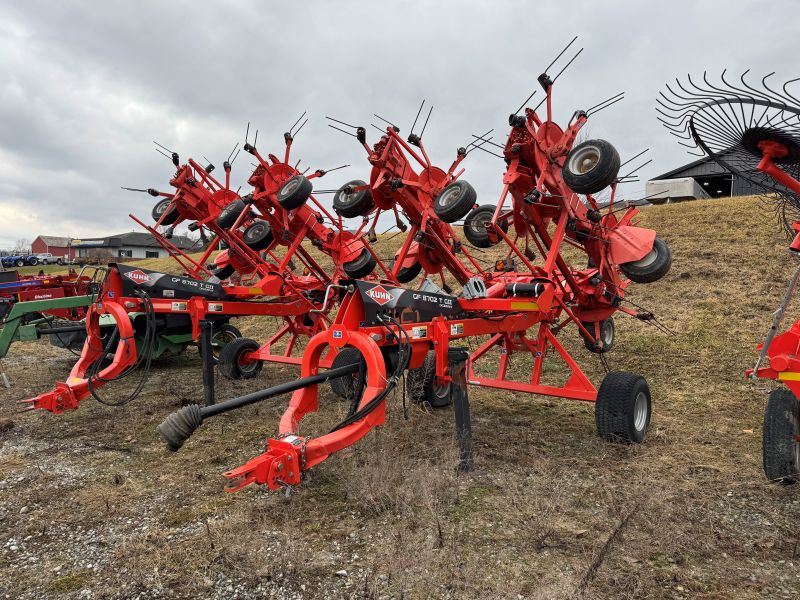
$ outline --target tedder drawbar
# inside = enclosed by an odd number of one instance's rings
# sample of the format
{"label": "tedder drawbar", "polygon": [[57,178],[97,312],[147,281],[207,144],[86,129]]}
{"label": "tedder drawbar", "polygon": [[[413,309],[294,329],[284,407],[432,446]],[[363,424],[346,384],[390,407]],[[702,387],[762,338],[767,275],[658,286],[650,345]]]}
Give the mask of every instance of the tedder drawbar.
{"label": "tedder drawbar", "polygon": [[[653,231],[636,227],[632,221],[637,209],[614,202],[621,159],[606,141],[593,140],[574,146],[576,136],[590,114],[617,101],[613,98],[587,111],[577,111],[565,130],[552,120],[551,99],[553,80],[545,73],[538,79],[545,93],[546,113],[540,116],[534,108],[510,117],[511,130],[502,155],[506,165],[499,205],[476,207],[474,189],[457,179],[455,168],[467,149],[459,150],[456,163],[448,172],[433,170],[417,134],[404,141],[392,123],[373,147],[366,145],[366,130],[356,126],[354,136],[366,147],[373,168],[370,183],[350,182],[334,202],[340,211],[352,206],[354,215],[399,207],[412,225],[392,267],[397,275],[417,258],[421,269],[434,274],[446,269],[462,286],[458,296],[427,278],[418,290],[382,283],[346,279],[328,287],[343,296],[332,327],[315,335],[305,347],[300,379],[211,406],[190,405],[172,414],[157,428],[170,449],[177,450],[206,418],[281,394],[293,392],[288,408],[279,422],[279,436],[268,440],[264,453],[224,475],[232,479],[229,491],[255,483],[278,489],[299,485],[303,473],[385,422],[387,399],[408,369],[408,379],[439,392],[430,397],[454,402],[463,460],[469,463],[469,418],[466,383],[595,402],[597,430],[603,438],[641,443],[650,419],[650,391],[644,378],[635,373],[609,372],[597,390],[556,336],[573,322],[591,350],[601,353],[611,349],[614,333],[612,315],[619,310],[648,321],[653,315],[635,312],[622,305],[629,280],[649,283],[664,276],[672,263],[669,248]],[[318,409],[318,385],[325,380],[347,381],[352,405],[346,417],[328,433],[312,437],[299,432],[302,417]],[[449,224],[465,218],[465,235],[476,251],[502,243],[504,259],[493,262],[492,269],[482,269]],[[357,357],[321,373],[319,360],[329,346]],[[544,377],[545,359],[560,356],[569,372],[561,384]],[[511,379],[513,354],[533,358],[531,377],[521,381]],[[588,254],[586,268],[574,268],[562,251],[567,244]],[[480,374],[477,364],[494,350],[496,369],[491,375]],[[470,356],[460,345],[475,336],[489,339]],[[602,211],[592,195],[611,186],[611,202]],[[419,174],[409,167],[407,154],[422,166]],[[476,146],[489,140],[477,135]]]}
{"label": "tedder drawbar", "polygon": [[[695,154],[710,157],[726,171],[734,174],[773,201],[777,214],[792,239],[789,248],[795,256],[800,256],[800,100],[790,92],[789,85],[800,80],[794,79],[780,86],[770,81],[771,73],[758,82],[747,81],[747,71],[736,80],[723,71],[720,80],[711,82],[705,73],[694,80],[689,76],[686,81],[675,80],[658,99],[659,120]],[[791,483],[800,480],[800,346],[800,321],[796,321],[788,330],[778,334],[786,310],[800,281],[800,266],[797,266],[782,301],[776,310],[765,340],[758,348],[759,352],[754,368],[747,371],[747,376],[754,380],[760,378],[776,380],[786,385],[771,391],[765,408],[763,432],[763,469],[770,480]]]}

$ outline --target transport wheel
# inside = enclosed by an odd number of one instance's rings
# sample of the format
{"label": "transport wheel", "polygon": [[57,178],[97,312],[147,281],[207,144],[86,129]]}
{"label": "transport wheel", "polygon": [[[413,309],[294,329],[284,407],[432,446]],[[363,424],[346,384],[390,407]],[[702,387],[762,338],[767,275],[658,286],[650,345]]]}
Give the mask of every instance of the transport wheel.
{"label": "transport wheel", "polygon": [[562,176],[565,182],[574,192],[582,194],[594,194],[611,185],[617,177],[620,167],[620,157],[613,145],[602,139],[585,141],[573,148],[568,155],[562,169]]}
{"label": "transport wheel", "polygon": [[407,376],[406,383],[410,398],[415,403],[429,402],[430,406],[436,408],[448,406],[451,402],[450,391],[451,384],[441,385],[436,382],[436,358],[435,351],[430,350],[426,355],[423,365],[416,369],[409,369]]}
{"label": "transport wheel", "polygon": [[595,418],[598,434],[606,440],[627,443],[642,443],[651,418],[651,398],[650,391],[645,379],[638,374],[627,372],[609,372],[603,380],[597,395],[595,410]]}
{"label": "transport wheel", "polygon": [[436,198],[434,202],[434,210],[437,216],[447,223],[452,223],[466,216],[474,206],[477,199],[477,194],[473,187],[467,182],[462,180],[457,180],[448,185],[444,189]]}
{"label": "transport wheel", "polygon": [[233,341],[243,337],[239,329],[232,325],[226,323],[219,326],[215,326],[211,340],[213,360],[215,364],[219,364],[219,355],[226,345]]}
{"label": "transport wheel", "polygon": [[240,215],[245,209],[246,205],[241,199],[237,199],[225,206],[222,210],[217,218],[217,225],[224,229],[228,229],[233,226]]}
{"label": "transport wheel", "polygon": [[[420,274],[422,268],[420,262],[417,259],[410,267],[401,267],[397,274],[397,282],[403,284],[411,282]],[[392,263],[391,268],[393,269],[397,256],[396,256]]]}
{"label": "transport wheel", "polygon": [[366,248],[364,248],[358,258],[343,265],[343,269],[348,276],[354,279],[360,279],[367,276],[374,270],[377,263],[375,259]]}
{"label": "transport wheel", "polygon": [[[329,379],[328,383],[331,390],[335,395],[343,399],[352,400],[360,384],[360,373],[357,371],[351,374]],[[352,364],[358,363],[361,359],[361,355],[360,351],[352,347],[346,347],[341,349],[333,360],[331,366],[332,369],[341,367]]]}
{"label": "transport wheel", "polygon": [[786,484],[796,483],[800,477],[800,442],[797,438],[800,434],[800,404],[792,392],[784,388],[779,388],[770,393],[765,409],[762,446],[764,471],[768,479]]}
{"label": "transport wheel", "polygon": [[[476,208],[469,213],[466,218],[463,227],[465,236],[472,245],[479,248],[487,248],[497,243],[490,240],[489,233],[486,226],[490,223],[496,209],[495,205],[483,205]],[[502,230],[507,233],[509,228],[509,224],[507,220],[500,220],[498,223]]]}
{"label": "transport wheel", "polygon": [[234,274],[235,270],[232,265],[227,265],[219,269],[216,269],[213,273],[220,281],[224,281]]}
{"label": "transport wheel", "polygon": [[[154,205],[151,215],[154,221],[158,221],[167,210],[172,202],[170,198],[165,198]],[[174,224],[180,216],[180,213],[177,208],[173,206],[172,208],[164,219],[161,224],[165,226]]]}
{"label": "transport wheel", "polygon": [[[615,325],[613,317],[608,317],[607,319],[600,321],[600,338],[603,347],[595,346],[595,341],[588,338],[582,335],[585,347],[591,352],[601,354],[609,352],[613,348],[615,337]],[[582,322],[582,325],[590,332],[594,335],[595,329],[595,323],[591,322]]]}
{"label": "transport wheel", "polygon": [[259,350],[260,346],[257,341],[247,338],[239,337],[226,344],[220,351],[217,363],[221,373],[227,378],[236,380],[241,379],[250,379],[256,377],[261,370],[263,365],[263,361],[259,360],[246,363],[243,360],[246,354]]}
{"label": "transport wheel", "polygon": [[285,210],[292,210],[304,204],[310,196],[313,188],[312,182],[302,175],[296,175],[285,182],[279,189],[277,193],[277,200]]}
{"label": "transport wheel", "polygon": [[270,246],[274,239],[270,224],[262,220],[257,220],[246,228],[242,235],[242,239],[247,246],[254,250],[262,250]]}
{"label": "transport wheel", "polygon": [[621,264],[619,266],[621,271],[632,281],[639,283],[649,283],[654,282],[660,279],[670,270],[672,262],[672,255],[671,250],[665,241],[659,237],[655,237],[652,250],[640,260]]}
{"label": "transport wheel", "polygon": [[338,190],[334,196],[333,205],[337,213],[346,218],[351,218],[366,215],[375,205],[370,188],[349,193],[345,191],[347,188],[358,187],[368,185],[363,180],[354,180],[347,183]]}

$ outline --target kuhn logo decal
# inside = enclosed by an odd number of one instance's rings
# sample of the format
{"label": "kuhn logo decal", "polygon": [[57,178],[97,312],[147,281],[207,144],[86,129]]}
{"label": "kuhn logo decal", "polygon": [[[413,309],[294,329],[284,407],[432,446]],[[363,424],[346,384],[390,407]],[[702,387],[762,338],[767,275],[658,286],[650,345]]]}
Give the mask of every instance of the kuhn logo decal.
{"label": "kuhn logo decal", "polygon": [[150,281],[150,276],[141,270],[136,270],[125,273],[124,275],[136,283],[142,284]]}
{"label": "kuhn logo decal", "polygon": [[381,306],[393,300],[393,295],[380,285],[379,285],[365,292],[367,296]]}

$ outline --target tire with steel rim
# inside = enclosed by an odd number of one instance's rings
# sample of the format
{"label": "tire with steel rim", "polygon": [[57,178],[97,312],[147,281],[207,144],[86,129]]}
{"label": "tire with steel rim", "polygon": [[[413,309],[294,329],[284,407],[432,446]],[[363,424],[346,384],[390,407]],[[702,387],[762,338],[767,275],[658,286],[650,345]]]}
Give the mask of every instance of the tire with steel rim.
{"label": "tire with steel rim", "polygon": [[243,200],[237,199],[225,206],[222,210],[217,218],[217,225],[224,229],[228,229],[234,225],[241,213],[245,210],[246,206]]}
{"label": "tire with steel rim", "polygon": [[[607,319],[600,321],[600,329],[599,340],[592,340],[582,335],[585,347],[591,352],[600,354],[608,352],[613,348],[615,337],[615,323],[613,317],[608,317]],[[582,322],[582,324],[594,337],[595,331],[595,323],[591,322]],[[597,345],[597,341],[603,342],[601,345]]]}
{"label": "tire with steel rim", "polygon": [[451,403],[450,384],[441,385],[436,382],[436,358],[435,351],[430,350],[426,355],[423,365],[416,369],[410,369],[407,374],[406,383],[410,399],[415,403],[428,402],[432,408],[447,407]]}
{"label": "tire with steel rim", "polygon": [[[465,219],[463,228],[465,236],[472,245],[479,248],[487,248],[499,242],[501,238],[494,242],[490,239],[487,227],[493,218],[497,206],[491,205],[483,205],[476,208],[469,213]],[[509,228],[509,224],[508,220],[499,220],[498,223],[503,232],[507,233]]]}
{"label": "tire with steel rim", "polygon": [[242,239],[247,246],[254,250],[263,250],[270,246],[274,240],[274,237],[269,223],[262,220],[257,220],[246,228],[242,235]]}
{"label": "tire with steel rim", "polygon": [[231,341],[224,346],[219,354],[218,363],[218,367],[220,371],[226,378],[235,380],[244,379],[250,379],[256,377],[262,369],[263,361],[259,360],[249,361],[245,360],[247,354],[257,351],[261,346],[254,340],[247,338],[240,337]]}
{"label": "tire with steel rim", "polygon": [[339,189],[334,196],[333,200],[333,204],[335,211],[345,218],[352,218],[366,215],[374,206],[374,201],[370,189],[365,189],[352,191],[352,188],[366,186],[366,182],[359,180],[349,181]]}
{"label": "tire with steel rim", "polygon": [[651,251],[640,260],[621,264],[619,266],[623,274],[636,283],[649,283],[654,282],[660,279],[669,272],[672,262],[672,253],[667,243],[661,238],[656,235]]}
{"label": "tire with steel rim", "polygon": [[434,211],[439,218],[448,223],[453,223],[465,217],[475,205],[477,198],[477,194],[474,188],[468,182],[461,180],[457,180],[447,185],[437,197],[434,202]]}
{"label": "tire with steel rim", "polygon": [[289,210],[293,210],[304,204],[310,196],[313,188],[312,182],[302,175],[296,175],[285,182],[279,189],[277,193],[277,200],[284,209]]}
{"label": "tire with steel rim", "polygon": [[627,372],[609,372],[603,380],[597,395],[595,410],[595,418],[598,435],[606,440],[624,443],[643,443],[651,416],[651,395],[646,380],[639,374]]}
{"label": "tire with steel rim", "polygon": [[[151,215],[154,221],[158,221],[167,210],[172,202],[171,198],[165,198],[154,205]],[[168,213],[160,224],[166,226],[174,224],[180,216],[180,214],[177,208],[173,206]]]}
{"label": "tire with steel rim", "polygon": [[562,169],[562,176],[566,184],[575,192],[581,194],[595,194],[612,184],[617,177],[620,167],[620,157],[613,145],[603,139],[597,139],[584,142],[573,148],[568,155]]}
{"label": "tire with steel rim", "polygon": [[770,393],[765,410],[762,445],[764,473],[768,479],[786,484],[796,483],[800,478],[800,442],[798,438],[800,434],[800,403],[791,391],[785,388],[779,388]]}
{"label": "tire with steel rim", "polygon": [[226,346],[233,341],[242,337],[240,330],[234,326],[227,323],[219,325],[215,325],[213,331],[211,339],[213,362],[218,365],[220,354],[224,348]]}

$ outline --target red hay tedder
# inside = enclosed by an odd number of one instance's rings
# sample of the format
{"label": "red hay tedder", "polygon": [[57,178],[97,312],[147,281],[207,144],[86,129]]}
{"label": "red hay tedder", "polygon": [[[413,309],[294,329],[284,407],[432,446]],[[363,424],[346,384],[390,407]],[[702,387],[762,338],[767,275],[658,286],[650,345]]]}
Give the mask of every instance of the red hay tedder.
{"label": "red hay tedder", "polygon": [[[225,183],[218,182],[211,174],[214,165],[203,167],[191,159],[182,166],[178,154],[171,151],[171,159],[178,170],[170,182],[176,192],[167,194],[154,189],[136,190],[165,198],[153,207],[154,227],[130,216],[148,230],[184,269],[188,276],[178,276],[111,264],[98,300],[87,314],[87,343],[69,378],[52,391],[25,401],[33,407],[58,413],[72,409],[101,386],[122,377],[138,367],[147,371],[156,329],[188,327],[195,342],[200,338],[203,321],[212,325],[212,345],[222,346],[217,357],[221,372],[232,379],[255,377],[265,360],[298,364],[300,359],[292,355],[298,337],[313,335],[328,328],[331,303],[325,291],[342,277],[366,277],[375,265],[362,259],[373,254],[361,234],[348,232],[311,194],[311,180],[325,175],[321,169],[306,177],[288,163],[293,135],[285,133],[286,149],[283,161],[270,154],[265,161],[255,146],[245,142],[244,149],[260,162],[249,180],[255,191],[243,198],[230,189],[231,155],[224,163]],[[263,345],[243,337],[227,323],[232,316],[281,316],[285,322],[282,328]],[[211,232],[215,237],[198,261],[184,253],[169,241],[175,226],[182,221],[190,221],[190,229]],[[331,257],[334,267],[329,274],[300,243],[305,239]],[[116,326],[113,337],[105,339],[100,321],[103,315],[111,316]],[[214,269],[205,264],[223,242],[227,248],[216,256]],[[140,332],[129,316],[133,313],[144,315]],[[294,258],[304,266],[304,275],[293,274]],[[288,338],[281,354],[272,351],[275,345],[284,337]],[[113,352],[113,360],[100,369],[101,359]],[[141,390],[140,386],[125,401],[131,401]],[[158,231],[163,225],[169,228],[163,235]],[[284,246],[282,258],[275,251]],[[330,357],[321,362],[330,365]]]}
{"label": "red hay tedder", "polygon": [[[476,194],[455,169],[469,150],[461,148],[448,172],[432,166],[419,136],[411,134],[406,142],[391,122],[374,147],[366,144],[366,130],[340,121],[367,150],[372,169],[369,183],[354,180],[339,190],[333,204],[342,215],[368,217],[374,211],[373,228],[380,211],[401,211],[411,225],[390,269],[394,280],[406,279],[407,270],[439,275],[446,270],[462,287],[458,296],[426,277],[419,289],[405,289],[389,283],[344,280],[328,285],[343,297],[333,324],[310,339],[303,356],[300,379],[211,406],[190,405],[170,415],[157,429],[171,449],[177,450],[206,418],[284,393],[294,392],[279,425],[279,436],[268,440],[265,452],[224,475],[232,479],[231,491],[256,482],[275,489],[299,485],[303,473],[385,422],[387,399],[407,370],[411,399],[439,406],[454,402],[464,466],[468,466],[471,454],[466,383],[595,402],[597,432],[609,441],[642,442],[649,423],[651,403],[647,382],[637,373],[609,372],[598,391],[555,335],[573,322],[590,350],[602,354],[611,348],[614,338],[613,314],[619,310],[646,321],[653,317],[622,306],[628,281],[651,282],[664,276],[672,263],[669,248],[652,230],[637,228],[632,220],[637,208],[614,201],[621,159],[608,141],[592,140],[574,146],[575,137],[590,115],[619,100],[617,96],[586,111],[577,111],[564,130],[553,121],[551,107],[553,80],[545,73],[539,79],[547,102],[544,116],[532,109],[510,116],[511,130],[502,155],[506,165],[499,205],[476,206]],[[318,409],[318,384],[327,380],[351,399],[349,415],[328,433],[314,438],[298,431],[303,416]],[[474,252],[502,243],[504,258],[483,269],[450,224],[465,218],[464,233]],[[544,382],[544,361],[556,357],[561,359],[569,372],[563,384]],[[533,358],[531,377],[522,381],[511,380],[509,366],[515,353]],[[588,267],[575,269],[561,252],[567,244],[586,252]],[[475,365],[492,350],[500,354],[495,374],[482,377]],[[458,342],[478,336],[488,338],[471,357]],[[321,357],[329,346],[340,351],[331,369],[321,372]],[[593,195],[611,186],[611,200],[602,211]],[[477,135],[473,145],[481,147],[490,140]],[[409,156],[421,167],[414,171]]]}
{"label": "red hay tedder", "polygon": [[[762,78],[760,84],[747,81],[747,71],[735,81],[724,70],[719,81],[710,81],[706,74],[694,80],[689,76],[686,81],[677,80],[661,93],[658,102],[659,120],[696,155],[709,156],[724,169],[749,182],[773,201],[778,215],[792,239],[788,248],[797,255],[800,251],[800,99],[792,95],[788,87],[795,79],[778,86],[770,82],[771,74]],[[771,392],[765,408],[763,435],[763,466],[769,480],[792,483],[800,479],[800,334],[800,321],[796,322],[786,331],[779,333],[783,317],[800,279],[798,266],[777,309],[765,341],[758,347],[759,355],[754,368],[747,371],[747,377],[777,380],[786,385]]]}

